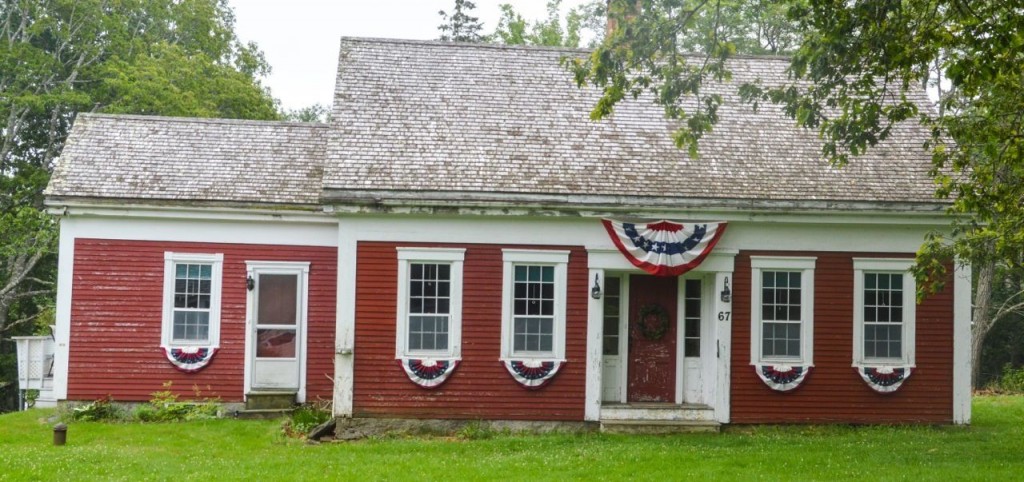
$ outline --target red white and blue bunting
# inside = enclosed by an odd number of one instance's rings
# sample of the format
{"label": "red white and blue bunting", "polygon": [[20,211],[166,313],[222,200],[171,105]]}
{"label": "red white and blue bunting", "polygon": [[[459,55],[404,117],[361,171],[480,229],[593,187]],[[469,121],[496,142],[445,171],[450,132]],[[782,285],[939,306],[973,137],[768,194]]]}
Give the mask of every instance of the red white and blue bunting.
{"label": "red white and blue bunting", "polygon": [[197,372],[208,365],[217,351],[217,347],[201,347],[192,346],[188,347],[162,347],[165,355],[172,365],[179,370],[188,373],[192,373]]}
{"label": "red white and blue bunting", "polygon": [[802,384],[811,370],[811,366],[770,365],[755,365],[754,367],[757,374],[767,386],[774,390],[782,392],[787,392],[793,390]]}
{"label": "red white and blue bunting", "polygon": [[549,382],[558,372],[564,363],[556,361],[526,360],[507,360],[502,363],[515,380],[523,387],[529,389],[537,389],[541,388]]}
{"label": "red white and blue bunting", "polygon": [[883,366],[881,367],[855,367],[855,369],[867,385],[877,392],[882,393],[891,393],[897,391],[902,385],[905,380],[910,376],[913,369],[909,366],[899,367],[891,367]]}
{"label": "red white and blue bunting", "polygon": [[444,383],[459,365],[460,360],[455,359],[404,358],[397,360],[411,381],[422,388],[431,389],[435,388]]}
{"label": "red white and blue bunting", "polygon": [[653,222],[632,223],[605,219],[602,221],[614,244],[632,264],[649,273],[658,276],[678,276],[698,266],[710,253],[726,229],[726,222],[710,223],[683,223],[664,220]]}

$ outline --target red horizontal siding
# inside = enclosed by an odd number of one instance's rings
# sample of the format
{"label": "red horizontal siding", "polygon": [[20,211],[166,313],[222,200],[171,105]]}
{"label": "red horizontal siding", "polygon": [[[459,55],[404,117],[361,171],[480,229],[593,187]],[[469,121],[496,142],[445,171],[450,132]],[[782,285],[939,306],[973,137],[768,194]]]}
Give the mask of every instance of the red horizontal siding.
{"label": "red horizontal siding", "polygon": [[[161,390],[163,382],[172,381],[176,392],[186,397],[193,395],[193,385],[202,390],[204,396],[219,397],[225,401],[240,401],[243,395],[244,345],[246,301],[246,260],[310,262],[308,321],[307,400],[330,399],[333,388],[328,376],[333,376],[337,255],[335,247],[324,247],[77,239],[75,245],[68,394],[69,400],[90,400],[108,396],[124,401],[147,401],[153,392]],[[175,369],[164,356],[160,347],[162,313],[164,251],[224,254],[221,317],[220,350],[208,366],[196,373],[187,374]]]}
{"label": "red horizontal siding", "polygon": [[[774,252],[742,251],[736,258],[734,277],[734,309],[731,396],[732,423],[840,422],[847,423],[905,423],[912,422],[943,423],[952,421],[953,308],[952,281],[947,282],[945,291],[932,296],[916,307],[916,369],[896,393],[879,394],[867,386],[851,366],[853,354],[853,257],[914,257],[908,253],[891,254],[804,252]],[[751,255],[815,256],[814,317],[814,368],[802,385],[791,392],[783,393],[770,390],[758,377],[750,364],[750,325]]]}
{"label": "red horizontal siding", "polygon": [[550,420],[582,420],[584,411],[586,332],[588,296],[586,254],[581,247],[529,246],[530,249],[571,249],[568,271],[566,355],[567,363],[548,385],[538,391],[526,390],[519,386],[499,362],[500,351],[503,261],[501,249],[521,246],[475,245],[429,245],[465,248],[461,364],[445,384],[435,390],[425,390],[412,383],[395,360],[397,284],[397,246],[424,246],[411,243],[360,242],[358,247],[355,354],[354,415],[361,416],[431,418]]}

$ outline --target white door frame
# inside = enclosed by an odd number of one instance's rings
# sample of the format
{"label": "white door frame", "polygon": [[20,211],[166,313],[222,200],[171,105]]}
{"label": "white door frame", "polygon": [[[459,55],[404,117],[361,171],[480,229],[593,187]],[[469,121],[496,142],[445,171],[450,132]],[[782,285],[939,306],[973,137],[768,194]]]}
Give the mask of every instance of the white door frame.
{"label": "white door frame", "polygon": [[[705,276],[705,312],[709,319],[707,341],[702,340],[702,354],[703,389],[705,401],[715,412],[715,420],[724,423],[730,422],[731,356],[731,327],[732,303],[721,299],[721,294],[733,276],[735,255],[739,252],[734,249],[718,248],[692,273],[696,276]],[[585,420],[596,421],[600,419],[602,384],[603,300],[590,299],[588,311],[587,387],[585,405]],[[622,308],[628,314],[628,290],[630,274],[644,274],[624,258],[616,249],[588,248],[589,280],[596,275],[602,279],[608,270],[622,276],[623,287]],[[628,341],[625,330],[629,321],[625,316],[620,325],[620,357],[625,361],[628,356]],[[623,361],[620,374],[622,397],[619,401],[625,403],[627,399],[627,363]],[[704,348],[708,349],[706,358],[703,354]],[[730,286],[731,292],[735,295],[734,287]]]}
{"label": "white door frame", "polygon": [[[297,317],[297,323],[299,374],[298,387],[296,401],[303,404],[306,400],[307,348],[308,304],[309,286],[309,262],[255,261],[246,260],[246,276],[255,280],[257,272],[261,274],[294,274],[298,276],[299,302]],[[248,394],[253,391],[252,384],[255,359],[255,315],[254,308],[256,300],[256,289],[247,289],[246,304],[244,381],[244,395],[247,399]]]}

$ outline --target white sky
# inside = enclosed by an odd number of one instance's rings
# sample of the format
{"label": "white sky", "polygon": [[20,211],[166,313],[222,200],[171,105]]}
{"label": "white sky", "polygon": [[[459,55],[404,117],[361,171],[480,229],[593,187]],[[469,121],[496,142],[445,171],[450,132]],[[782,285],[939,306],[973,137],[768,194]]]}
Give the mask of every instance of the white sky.
{"label": "white sky", "polygon": [[[341,36],[417,39],[436,39],[439,35],[437,28],[441,21],[438,11],[443,9],[450,14],[455,0],[229,0],[236,13],[236,32],[242,41],[255,41],[263,51],[273,70],[270,76],[264,81],[286,109],[295,109],[318,103],[330,106],[334,87],[339,44]],[[483,21],[483,33],[491,33],[498,24],[500,3],[509,3],[530,22],[546,17],[546,0],[476,0],[477,8],[471,12]],[[563,13],[572,7],[587,2],[583,0],[562,0]]]}

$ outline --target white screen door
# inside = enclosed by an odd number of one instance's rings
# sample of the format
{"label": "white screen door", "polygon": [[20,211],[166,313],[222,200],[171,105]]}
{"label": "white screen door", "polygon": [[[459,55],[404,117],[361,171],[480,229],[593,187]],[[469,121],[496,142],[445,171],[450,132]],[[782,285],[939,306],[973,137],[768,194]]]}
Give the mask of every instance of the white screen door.
{"label": "white screen door", "polygon": [[256,390],[280,390],[299,391],[304,354],[306,283],[308,264],[293,266],[282,263],[268,266],[250,264],[250,276],[254,283],[249,299],[249,312],[251,317],[249,358],[251,365],[251,389]]}

